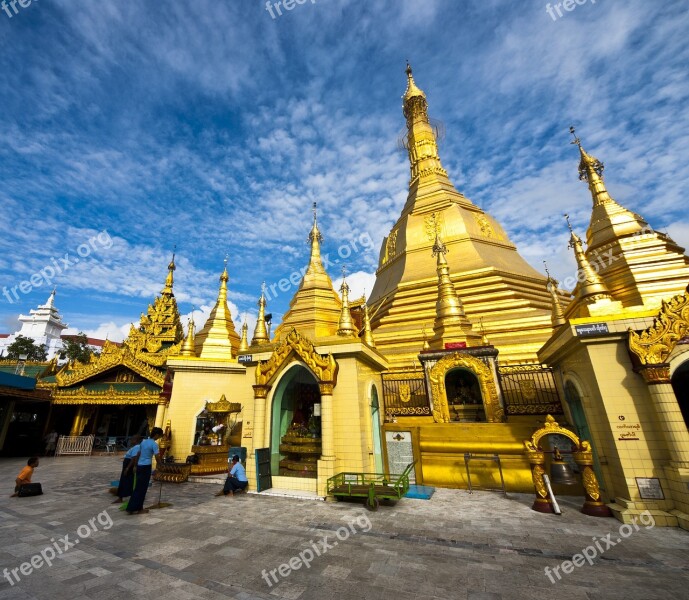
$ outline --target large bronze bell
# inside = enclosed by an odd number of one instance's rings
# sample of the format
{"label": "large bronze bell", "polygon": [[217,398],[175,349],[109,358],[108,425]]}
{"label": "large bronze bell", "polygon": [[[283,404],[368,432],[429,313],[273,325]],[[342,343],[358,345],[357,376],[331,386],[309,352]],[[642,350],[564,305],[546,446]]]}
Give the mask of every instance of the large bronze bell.
{"label": "large bronze bell", "polygon": [[574,485],[578,484],[576,477],[570,465],[566,462],[564,460],[557,447],[554,451],[553,458],[551,463],[550,476],[552,484]]}

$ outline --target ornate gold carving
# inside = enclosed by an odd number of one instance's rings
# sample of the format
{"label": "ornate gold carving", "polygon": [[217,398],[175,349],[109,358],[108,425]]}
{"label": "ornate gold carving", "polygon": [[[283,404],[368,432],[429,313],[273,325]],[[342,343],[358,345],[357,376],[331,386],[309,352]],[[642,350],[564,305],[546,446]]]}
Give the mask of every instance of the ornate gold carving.
{"label": "ornate gold carving", "polygon": [[320,382],[319,385],[319,390],[321,395],[332,395],[333,393],[334,386],[332,382]]}
{"label": "ornate gold carving", "polygon": [[254,399],[265,399],[268,393],[272,386],[266,385],[253,385],[254,393]]}
{"label": "ornate gold carving", "polygon": [[595,474],[593,470],[590,466],[586,466],[583,471],[582,476],[583,485],[585,490],[592,500],[598,501],[600,497],[600,491],[597,479]]}
{"label": "ornate gold carving", "polygon": [[499,402],[497,390],[491,369],[481,360],[468,354],[458,352],[444,356],[430,370],[430,379],[433,404],[433,415],[435,422],[450,422],[449,408],[445,386],[445,378],[448,372],[455,368],[464,368],[475,374],[479,381],[487,422],[504,422],[504,411]]}
{"label": "ornate gold carving", "polygon": [[58,389],[54,391],[53,400],[53,404],[58,405],[77,405],[81,404],[100,405],[108,404],[121,405],[158,404],[160,399],[160,392],[156,390],[152,390],[142,387],[138,391],[122,390],[111,385],[107,390],[89,390],[83,386],[75,389]]}
{"label": "ornate gold carving", "polygon": [[532,477],[535,489],[538,495],[542,498],[546,498],[548,494],[547,488],[544,481],[543,476],[545,474],[545,470],[542,465],[534,465],[532,471]]}
{"label": "ornate gold carving", "polygon": [[642,365],[652,364],[661,365],[665,363],[677,344],[689,331],[689,286],[685,292],[674,297],[668,302],[663,301],[661,308],[650,327],[639,333],[629,329],[629,348],[639,359]]}
{"label": "ornate gold carving", "polygon": [[474,217],[478,226],[479,226],[482,235],[486,237],[493,238],[497,237],[494,230],[493,226],[484,214],[474,213]]}
{"label": "ornate gold carving", "polygon": [[55,376],[59,387],[68,387],[84,381],[118,366],[124,366],[158,386],[162,388],[164,383],[164,374],[159,370],[136,358],[126,344],[116,350],[110,347],[92,362],[84,364],[78,362],[67,366]]}
{"label": "ornate gold carving", "polygon": [[[579,438],[571,431],[560,426],[557,422],[551,415],[547,415],[544,426],[533,434],[531,440],[525,440],[524,444],[528,452],[535,452],[540,451],[539,443],[542,438],[548,435],[555,434],[559,434],[565,436],[573,442],[576,448],[583,448]],[[588,447],[590,448],[590,443]]]}
{"label": "ornate gold carving", "polygon": [[656,364],[652,365],[646,365],[641,368],[640,371],[644,379],[647,384],[658,384],[671,383],[670,366],[669,364]]}
{"label": "ornate gold carving", "polygon": [[383,257],[382,264],[386,264],[390,260],[395,257],[396,253],[396,249],[398,230],[393,230],[389,235],[386,242],[385,249],[385,253]]}
{"label": "ornate gold carving", "polygon": [[211,402],[207,402],[205,408],[206,412],[217,413],[228,413],[241,412],[242,408],[241,403],[232,403],[227,400],[225,395],[223,394],[218,402],[213,403]]}
{"label": "ornate gold carving", "polygon": [[443,223],[442,213],[434,212],[424,218],[424,222],[426,234],[427,239],[432,242],[440,235]]}
{"label": "ornate gold carving", "polygon": [[531,380],[519,380],[518,383],[522,395],[527,401],[532,401],[536,398],[537,394],[536,386],[535,382],[532,378]]}
{"label": "ornate gold carving", "polygon": [[276,349],[268,360],[260,362],[256,365],[255,379],[257,385],[267,385],[274,379],[277,374],[290,359],[292,355],[295,355],[306,364],[320,383],[329,383],[336,384],[338,365],[331,353],[326,356],[317,353],[313,344],[306,338],[297,332],[296,329],[292,329]]}
{"label": "ornate gold carving", "polygon": [[398,407],[394,409],[387,411],[389,415],[396,416],[404,415],[425,416],[430,416],[431,412],[430,407],[426,406],[420,406],[416,407]]}
{"label": "ornate gold carving", "polygon": [[399,389],[399,397],[400,401],[406,403],[410,401],[411,397],[411,390],[410,385],[406,383],[401,383]]}

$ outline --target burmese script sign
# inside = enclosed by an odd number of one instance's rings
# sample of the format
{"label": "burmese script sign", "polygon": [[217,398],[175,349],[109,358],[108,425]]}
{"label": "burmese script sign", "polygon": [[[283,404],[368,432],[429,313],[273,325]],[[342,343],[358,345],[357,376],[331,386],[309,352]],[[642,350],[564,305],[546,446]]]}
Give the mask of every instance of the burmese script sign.
{"label": "burmese script sign", "polygon": [[[386,442],[389,472],[391,476],[403,473],[407,466],[414,461],[412,439],[411,431],[386,431]],[[415,483],[415,469],[412,469],[409,479],[411,483]]]}
{"label": "burmese script sign", "polygon": [[639,438],[641,428],[640,423],[620,423],[615,425],[615,430],[617,435],[618,441],[640,441],[640,436]]}
{"label": "burmese script sign", "polygon": [[594,324],[580,325],[575,325],[577,336],[581,337],[590,336],[609,333],[607,323],[592,323]]}
{"label": "burmese script sign", "polygon": [[664,495],[660,481],[658,478],[635,478],[641,499],[664,499]]}

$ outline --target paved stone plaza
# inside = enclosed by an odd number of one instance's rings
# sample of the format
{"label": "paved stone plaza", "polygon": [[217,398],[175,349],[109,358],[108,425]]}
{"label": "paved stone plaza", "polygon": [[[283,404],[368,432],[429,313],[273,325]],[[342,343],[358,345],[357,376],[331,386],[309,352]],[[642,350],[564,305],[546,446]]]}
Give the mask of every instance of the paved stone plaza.
{"label": "paved stone plaza", "polygon": [[[447,599],[496,600],[500,599],[641,600],[689,597],[689,533],[678,529],[642,527],[608,550],[601,538],[620,539],[619,521],[587,517],[578,512],[580,499],[562,499],[563,516],[543,515],[530,511],[531,496],[510,494],[508,500],[498,493],[439,489],[430,501],[406,499],[372,514],[354,503],[330,503],[245,494],[235,497],[213,497],[219,487],[206,484],[165,484],[162,499],[173,505],[136,517],[119,511],[108,491],[109,482],[119,476],[120,457],[73,457],[42,460],[33,480],[42,482],[45,495],[32,498],[10,498],[14,478],[25,460],[0,459],[0,477],[4,483],[0,503],[0,569],[7,569],[13,585],[4,576],[0,584],[1,599],[37,598],[55,600],[74,598],[113,600],[148,597],[168,600],[200,598],[275,599]],[[604,554],[551,584],[543,568],[554,568],[594,542],[597,537]],[[36,571],[24,575],[18,567],[42,553],[49,561],[56,554],[52,567],[35,558]],[[287,563],[301,564],[300,556],[311,565],[288,573]],[[158,501],[158,484],[148,492],[147,506]],[[13,568],[20,581],[11,577]]]}

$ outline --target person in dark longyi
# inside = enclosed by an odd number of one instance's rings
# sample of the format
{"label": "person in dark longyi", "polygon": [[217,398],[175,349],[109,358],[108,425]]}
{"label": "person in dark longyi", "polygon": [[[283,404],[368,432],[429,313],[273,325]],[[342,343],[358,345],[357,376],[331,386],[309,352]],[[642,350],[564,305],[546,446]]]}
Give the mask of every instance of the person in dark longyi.
{"label": "person in dark longyi", "polygon": [[116,494],[118,498],[112,503],[121,503],[125,497],[131,496],[134,484],[134,471],[128,468],[134,458],[139,454],[141,437],[139,436],[132,436],[132,445],[126,452],[123,460],[122,469]]}
{"label": "person in dark longyi", "polygon": [[150,480],[152,471],[152,460],[155,455],[157,462],[162,462],[160,451],[157,441],[163,434],[163,430],[158,427],[154,427],[150,436],[143,440],[140,444],[139,451],[127,468],[130,471],[136,469],[136,481],[127,508],[128,515],[147,513],[149,511],[143,507]]}

